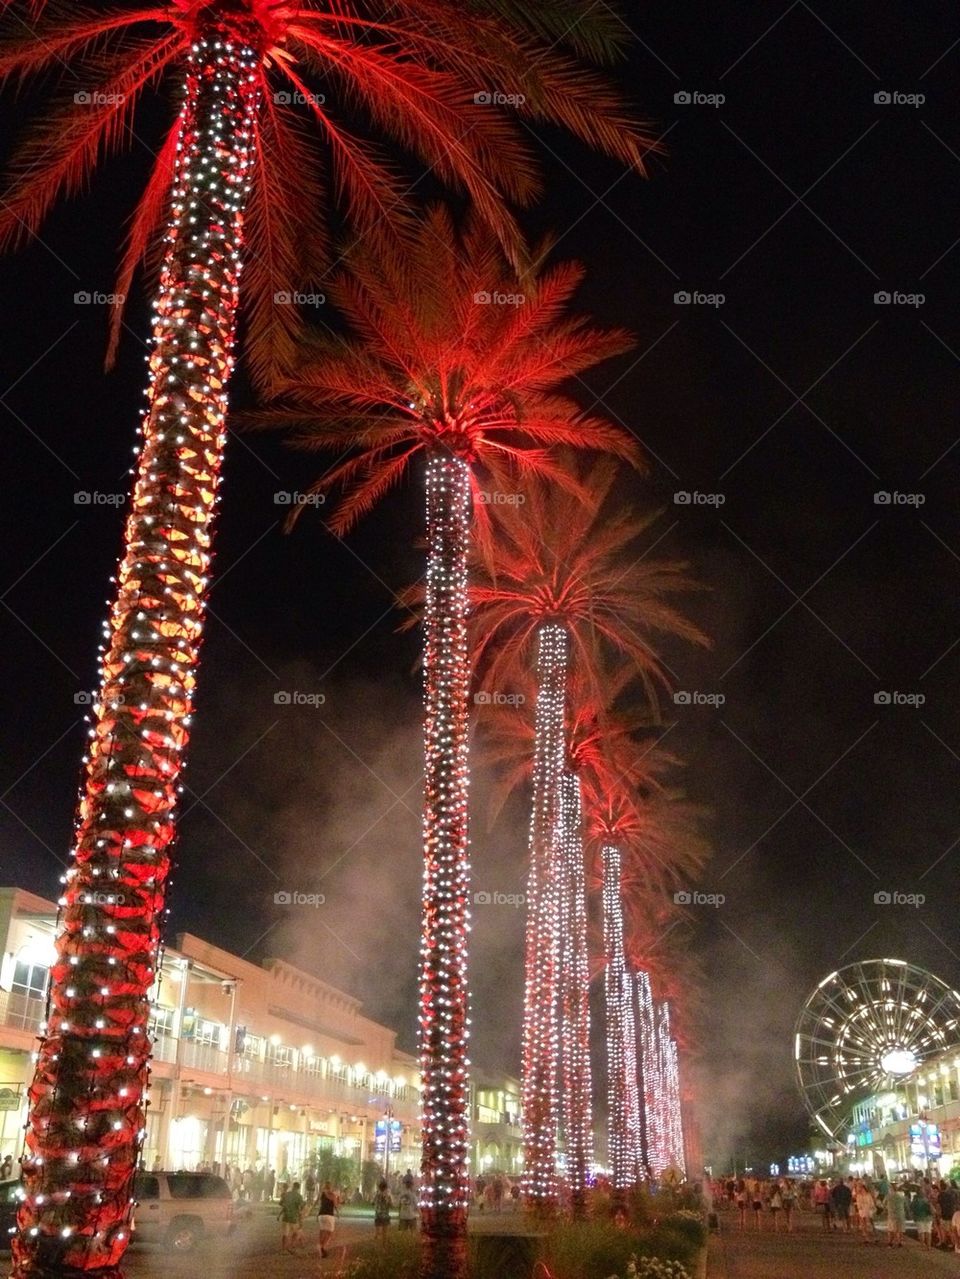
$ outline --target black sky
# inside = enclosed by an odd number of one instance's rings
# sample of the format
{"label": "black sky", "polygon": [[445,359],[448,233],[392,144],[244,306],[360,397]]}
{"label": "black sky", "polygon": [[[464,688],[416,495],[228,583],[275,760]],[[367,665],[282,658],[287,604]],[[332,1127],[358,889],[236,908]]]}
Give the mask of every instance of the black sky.
{"label": "black sky", "polygon": [[[651,458],[651,473],[626,499],[664,504],[662,547],[688,557],[712,589],[695,610],[717,641],[709,657],[671,654],[681,688],[724,694],[722,708],[672,707],[670,743],[688,759],[688,790],[713,808],[716,855],[702,887],[727,898],[719,909],[695,911],[692,940],[707,974],[698,1066],[714,1153],[781,1155],[807,1131],[791,1078],[792,1024],[807,991],[830,970],[857,957],[901,956],[960,983],[956,880],[960,777],[960,525],[957,518],[960,246],[959,25],[955,5],[898,3],[707,5],[628,7],[637,44],[619,74],[667,146],[645,183],[552,134],[542,136],[548,194],[526,225],[561,232],[557,255],[581,257],[591,271],[580,300],[604,322],[626,323],[639,335],[637,352],[597,371],[582,389],[636,431]],[[348,984],[412,1043],[419,879],[416,635],[397,636],[389,589],[417,576],[422,498],[411,483],[342,546],[309,517],[291,538],[280,535],[274,492],[306,487],[313,465],[264,437],[232,439],[226,466],[214,585],[171,921],[252,956],[284,952]],[[94,685],[96,648],[123,518],[115,506],[75,505],[76,490],[123,493],[140,404],[147,305],[138,293],[117,372],[103,375],[104,308],[74,305],[75,292],[108,290],[124,220],[149,156],[138,142],[130,159],[107,166],[88,197],[58,210],[38,242],[0,263],[0,394],[6,461],[0,624],[0,878],[52,896],[69,844],[83,723],[73,695]],[[476,1059],[516,1064],[522,912],[477,909],[474,937]],[[514,893],[522,888],[523,817],[487,833],[479,777],[474,886]],[[326,893],[325,911],[291,922],[272,902],[285,886]],[[320,709],[275,706],[279,687],[326,694]],[[875,905],[875,891],[923,892],[920,909]],[[676,491],[723,494],[723,506],[675,505]],[[923,706],[875,705],[877,691],[923,694]],[[676,305],[679,290],[725,295],[723,306]],[[874,304],[879,291],[925,295],[922,306]],[[923,505],[877,505],[876,491],[923,495]],[[677,92],[726,96],[722,105],[675,102]],[[922,105],[874,101],[878,92],[926,96]]]}

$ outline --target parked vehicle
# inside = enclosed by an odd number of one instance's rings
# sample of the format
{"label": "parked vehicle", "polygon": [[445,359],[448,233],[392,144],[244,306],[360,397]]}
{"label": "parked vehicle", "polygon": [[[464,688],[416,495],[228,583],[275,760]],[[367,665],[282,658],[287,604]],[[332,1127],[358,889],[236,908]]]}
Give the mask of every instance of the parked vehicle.
{"label": "parked vehicle", "polygon": [[16,1214],[20,1199],[20,1178],[0,1181],[0,1249],[10,1249],[11,1235],[16,1230]]}
{"label": "parked vehicle", "polygon": [[[230,1189],[224,1178],[206,1173],[172,1172],[138,1173],[134,1193],[138,1202],[135,1209],[133,1242],[161,1244],[179,1253],[190,1252],[206,1238],[223,1238],[234,1228],[234,1206]],[[16,1214],[21,1194],[19,1178],[0,1182],[0,1248],[9,1249],[11,1236],[16,1226]]]}
{"label": "parked vehicle", "polygon": [[176,1252],[183,1253],[191,1251],[207,1238],[222,1238],[234,1229],[234,1208],[231,1190],[224,1178],[208,1173],[176,1172],[159,1171],[139,1173],[135,1182],[134,1241],[162,1244]]}

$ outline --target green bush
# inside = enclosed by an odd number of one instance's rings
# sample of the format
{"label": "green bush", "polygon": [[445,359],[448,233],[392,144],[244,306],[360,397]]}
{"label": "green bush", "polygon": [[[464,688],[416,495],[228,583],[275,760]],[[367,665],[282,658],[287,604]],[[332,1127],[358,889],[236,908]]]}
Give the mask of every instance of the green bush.
{"label": "green bush", "polygon": [[[701,1224],[692,1217],[673,1215],[642,1230],[618,1228],[609,1220],[593,1219],[580,1223],[559,1222],[537,1240],[511,1237],[501,1239],[481,1234],[470,1237],[470,1279],[530,1279],[533,1253],[546,1265],[553,1279],[603,1279],[615,1275],[624,1279],[631,1256],[680,1263],[690,1275],[694,1273],[696,1257],[706,1235]],[[390,1231],[384,1244],[372,1243],[359,1252],[348,1268],[349,1279],[417,1279],[420,1242],[418,1234]],[[645,1272],[641,1266],[640,1274],[658,1274],[657,1269]]]}

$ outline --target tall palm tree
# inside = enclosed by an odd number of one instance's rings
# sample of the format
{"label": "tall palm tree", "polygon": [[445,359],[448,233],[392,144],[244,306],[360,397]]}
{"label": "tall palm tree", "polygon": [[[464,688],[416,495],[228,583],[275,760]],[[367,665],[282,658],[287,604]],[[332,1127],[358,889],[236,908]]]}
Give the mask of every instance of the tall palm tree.
{"label": "tall palm tree", "polygon": [[[560,784],[559,813],[555,844],[558,943],[556,957],[557,1076],[559,1083],[559,1128],[563,1135],[572,1211],[576,1217],[585,1213],[588,1178],[593,1158],[592,1086],[589,991],[591,973],[587,925],[585,843],[588,832],[582,800],[624,781],[652,792],[659,784],[659,775],[672,761],[663,750],[637,750],[632,733],[651,726],[651,712],[644,707],[628,713],[609,711],[594,682],[573,674],[568,682],[564,766]],[[528,669],[510,676],[510,687],[519,694],[518,702],[486,702],[478,719],[483,756],[493,769],[491,812],[495,817],[510,793],[530,781],[537,738],[535,717],[517,710],[536,704],[536,681]],[[627,665],[607,674],[602,693],[613,702],[628,688],[633,673]]]}
{"label": "tall palm tree", "polygon": [[575,888],[565,891],[558,838],[561,779],[565,765],[568,686],[573,669],[586,689],[603,702],[604,656],[613,655],[642,681],[651,704],[670,678],[653,641],[666,634],[703,644],[706,636],[674,607],[670,597],[695,588],[684,563],[648,558],[636,550],[637,541],[657,516],[622,513],[611,502],[616,469],[610,459],[601,459],[580,477],[588,502],[576,491],[535,486],[525,507],[509,509],[498,519],[498,534],[472,591],[478,662],[489,656],[485,678],[493,687],[528,660],[535,645],[537,682],[525,956],[525,994],[523,1031],[524,1189],[530,1205],[548,1212],[556,1202],[556,1137],[558,1119],[561,899],[574,900]]}
{"label": "tall palm tree", "polygon": [[[292,356],[298,309],[282,301],[314,265],[301,246],[321,246],[326,170],[359,234],[373,246],[401,232],[405,185],[371,140],[381,134],[469,197],[514,257],[521,251],[509,205],[531,198],[537,182],[524,132],[501,104],[510,103],[530,123],[553,121],[629,164],[641,165],[641,136],[610,89],[579,61],[609,52],[617,25],[608,11],[577,0],[481,0],[467,7],[444,0],[397,0],[388,6],[352,0],[168,0],[95,12],[51,0],[33,31],[14,14],[0,33],[0,83],[67,70],[62,94],[18,151],[0,210],[0,247],[34,234],[58,197],[81,189],[101,158],[129,142],[138,105],[166,80],[176,87],[177,108],[132,219],[116,288],[124,298],[144,253],[154,243],[160,249],[146,413],[78,812],[74,861],[66,877],[48,1022],[33,1086],[24,1203],[13,1248],[19,1275],[65,1267],[111,1273],[119,1264],[129,1233],[132,1177],[142,1137],[148,1054],[147,995],[155,974],[181,770],[190,732],[233,354],[241,262],[254,382],[265,387]],[[349,127],[330,103],[350,104]],[[112,359],[121,319],[113,313]]]}
{"label": "tall palm tree", "polygon": [[[672,892],[677,886],[687,888],[701,872],[709,851],[700,829],[703,811],[667,785],[666,773],[674,762],[657,742],[642,744],[623,736],[612,739],[615,749],[586,773],[585,784],[589,833],[599,852],[599,878],[603,895],[604,981],[607,1030],[609,1144],[615,1191],[624,1192],[650,1167],[656,1175],[665,1168],[664,1155],[670,1142],[665,1125],[674,1121],[674,1109],[666,1101],[665,1072],[669,1066],[647,971],[631,957],[651,949],[672,931],[679,914]],[[637,786],[643,770],[654,784]]]}
{"label": "tall palm tree", "polygon": [[427,560],[424,614],[424,868],[420,1011],[423,1122],[422,1207],[428,1272],[435,1279],[452,1279],[462,1271],[467,1199],[467,1012],[466,942],[469,865],[467,821],[469,683],[467,558],[473,532],[489,528],[484,515],[498,497],[516,501],[530,476],[571,484],[553,453],[559,446],[606,451],[631,460],[635,449],[627,434],[601,418],[584,414],[559,389],[570,376],[630,347],[623,332],[599,330],[563,312],[583,273],[575,264],[562,264],[518,281],[489,231],[470,218],[459,236],[447,210],[433,206],[405,242],[403,258],[362,254],[332,281],[329,292],[355,331],[352,341],[317,340],[286,387],[279,407],[258,416],[260,424],[293,428],[291,442],[300,448],[350,453],[319,478],[310,491],[342,494],[330,523],[335,534],[344,533],[402,479],[420,454],[425,461]]}

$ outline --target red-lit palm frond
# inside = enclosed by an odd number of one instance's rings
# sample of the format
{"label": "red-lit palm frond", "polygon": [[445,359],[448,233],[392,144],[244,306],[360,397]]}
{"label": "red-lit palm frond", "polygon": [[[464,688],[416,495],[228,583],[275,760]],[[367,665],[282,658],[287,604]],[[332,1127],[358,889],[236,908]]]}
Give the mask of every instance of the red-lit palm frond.
{"label": "red-lit palm frond", "polygon": [[[578,676],[573,676],[568,694],[565,733],[568,769],[579,774],[589,793],[621,783],[649,789],[658,786],[658,773],[677,761],[661,749],[654,752],[648,742],[638,746],[633,735],[652,726],[650,713],[643,709],[610,709]],[[517,672],[509,684],[495,687],[485,680],[474,695],[479,758],[495,770],[490,805],[490,823],[494,823],[509,795],[529,780],[533,766],[537,685],[533,672]],[[630,681],[632,673],[625,667],[607,677],[606,687],[610,702],[614,704]]]}
{"label": "red-lit palm frond", "polygon": [[[710,851],[702,832],[707,812],[687,799],[669,780],[679,761],[666,750],[661,739],[637,740],[625,734],[600,747],[601,763],[582,774],[586,830],[598,853],[604,844],[612,844],[621,849],[624,892],[655,897],[688,888],[699,878]],[[598,886],[602,877],[598,864],[592,873]]]}
{"label": "red-lit palm frond", "polygon": [[580,491],[532,485],[525,505],[505,508],[497,515],[497,533],[485,562],[478,565],[471,586],[475,648],[479,662],[486,657],[491,682],[501,682],[512,669],[528,664],[538,628],[547,621],[563,624],[571,637],[575,666],[596,700],[602,698],[607,656],[628,664],[643,682],[651,705],[655,704],[658,687],[667,686],[671,676],[655,645],[662,636],[677,636],[705,646],[708,638],[672,604],[673,597],[699,588],[683,562],[655,557],[650,546],[642,548],[638,540],[651,529],[660,513],[617,509],[610,496],[617,470],[610,459],[602,457],[580,475]]}
{"label": "red-lit palm frond", "polygon": [[[253,376],[263,385],[290,361],[297,324],[297,307],[274,304],[275,294],[293,290],[312,274],[322,241],[323,171],[328,171],[360,235],[376,241],[402,226],[409,185],[374,144],[383,135],[449,185],[466,192],[512,254],[519,253],[519,236],[507,205],[526,202],[535,191],[535,171],[525,132],[512,116],[561,124],[585,141],[641,169],[646,140],[606,82],[580,64],[579,56],[596,59],[615,44],[616,22],[606,8],[580,0],[539,0],[536,5],[486,0],[466,6],[447,0],[397,0],[385,6],[350,0],[171,0],[152,5],[124,4],[104,12],[51,0],[34,30],[12,16],[0,30],[0,82],[19,82],[44,72],[63,73],[61,90],[17,154],[0,213],[0,247],[35,233],[57,197],[81,191],[101,159],[136,140],[149,145],[133,125],[143,94],[182,76],[187,52],[198,35],[214,33],[250,46],[257,56],[261,109],[253,201],[248,217],[247,319]],[[162,224],[172,158],[164,147],[132,221],[120,271],[120,281],[128,282]],[[322,157],[307,139],[307,124],[321,146]]]}
{"label": "red-lit palm frond", "polygon": [[577,264],[567,263],[517,278],[490,230],[475,216],[469,216],[459,234],[446,208],[433,205],[404,237],[402,255],[362,248],[353,254],[350,268],[337,273],[327,291],[353,327],[353,338],[345,342],[320,336],[307,345],[295,375],[286,382],[276,407],[251,417],[255,426],[289,428],[293,447],[350,454],[319,477],[310,492],[342,494],[330,525],[337,534],[346,531],[400,481],[418,452],[447,451],[472,462],[475,512],[480,533],[491,492],[515,498],[533,477],[568,484],[555,452],[564,446],[608,452],[634,462],[637,448],[628,433],[600,417],[583,413],[558,388],[574,373],[629,349],[632,340],[621,330],[598,330],[580,316],[564,317],[566,306],[583,273]]}

